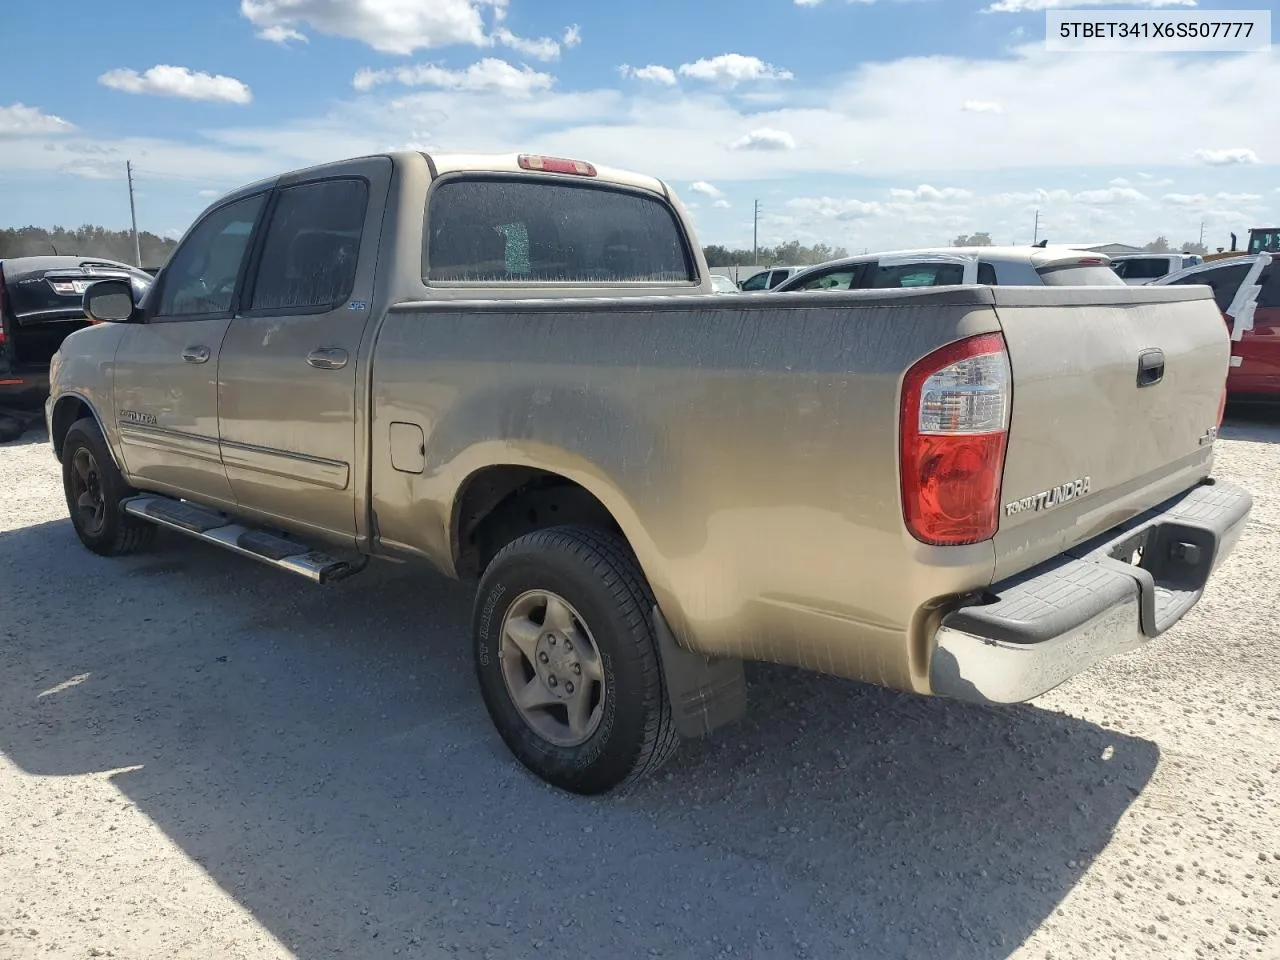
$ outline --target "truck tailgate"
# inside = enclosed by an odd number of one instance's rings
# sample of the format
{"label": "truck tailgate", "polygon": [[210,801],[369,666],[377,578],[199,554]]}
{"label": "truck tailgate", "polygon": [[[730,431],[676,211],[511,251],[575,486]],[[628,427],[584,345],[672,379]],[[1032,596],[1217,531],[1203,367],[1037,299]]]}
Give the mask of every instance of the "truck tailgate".
{"label": "truck tailgate", "polygon": [[1059,288],[1053,301],[1028,288],[992,287],[1010,358],[1013,380],[1013,401],[1001,497],[999,531],[995,539],[997,580],[1053,556],[1127,520],[1208,476],[1230,356],[1229,337],[1209,291],[1194,287],[1144,287]]}

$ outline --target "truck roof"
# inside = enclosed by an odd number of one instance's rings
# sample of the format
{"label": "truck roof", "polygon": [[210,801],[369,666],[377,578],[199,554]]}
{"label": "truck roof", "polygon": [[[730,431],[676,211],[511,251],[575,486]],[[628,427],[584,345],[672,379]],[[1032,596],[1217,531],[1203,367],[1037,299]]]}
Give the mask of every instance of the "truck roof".
{"label": "truck roof", "polygon": [[[497,173],[523,175],[533,175],[537,172],[523,169],[518,163],[521,156],[540,156],[549,159],[549,155],[519,153],[429,153],[407,151],[388,151],[364,155],[365,157],[386,156],[398,165],[425,160],[432,165],[437,174],[461,172]],[[670,196],[664,182],[654,177],[592,163],[596,175],[592,177],[565,175],[567,179],[596,182],[645,190],[664,197]],[[245,184],[227,192],[223,199],[253,192],[285,179],[293,180],[306,178],[312,174],[321,175],[335,165],[363,158],[351,157],[335,161],[298,168]]]}

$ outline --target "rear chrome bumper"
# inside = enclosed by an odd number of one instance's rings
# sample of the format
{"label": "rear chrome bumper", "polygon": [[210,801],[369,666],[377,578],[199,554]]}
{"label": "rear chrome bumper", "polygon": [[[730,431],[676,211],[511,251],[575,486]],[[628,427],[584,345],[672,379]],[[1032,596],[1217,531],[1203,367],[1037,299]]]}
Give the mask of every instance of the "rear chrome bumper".
{"label": "rear chrome bumper", "polygon": [[[934,694],[982,703],[1017,703],[1043,694],[1102,659],[1138,647],[1171,627],[1197,603],[1210,575],[1237,544],[1252,507],[1252,496],[1241,487],[1210,479],[1105,534],[1009,580],[991,586],[979,603],[963,606],[944,616],[933,638],[929,681]],[[1140,550],[1141,560],[1130,560]]]}

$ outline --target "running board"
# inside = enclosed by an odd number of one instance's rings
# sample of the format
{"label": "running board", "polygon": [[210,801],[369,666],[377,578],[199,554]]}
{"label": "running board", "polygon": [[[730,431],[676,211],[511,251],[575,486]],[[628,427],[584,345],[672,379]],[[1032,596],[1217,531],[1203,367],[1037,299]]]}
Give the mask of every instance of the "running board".
{"label": "running board", "polygon": [[331,582],[359,572],[364,566],[363,562],[346,560],[318,551],[309,549],[303,544],[279,535],[243,525],[227,515],[189,502],[156,495],[146,494],[124,500],[121,507],[125,513],[303,577],[317,583]]}

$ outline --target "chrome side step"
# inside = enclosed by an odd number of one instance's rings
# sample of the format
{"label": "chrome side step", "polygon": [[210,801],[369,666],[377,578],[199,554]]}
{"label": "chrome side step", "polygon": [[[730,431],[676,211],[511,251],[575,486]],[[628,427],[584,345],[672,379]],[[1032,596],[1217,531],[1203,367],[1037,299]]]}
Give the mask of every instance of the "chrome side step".
{"label": "chrome side step", "polygon": [[189,502],[151,494],[134,496],[121,504],[124,512],[138,518],[212,544],[319,583],[331,582],[359,572],[365,565],[359,561],[343,559],[315,550],[283,536],[244,525],[225,514]]}

